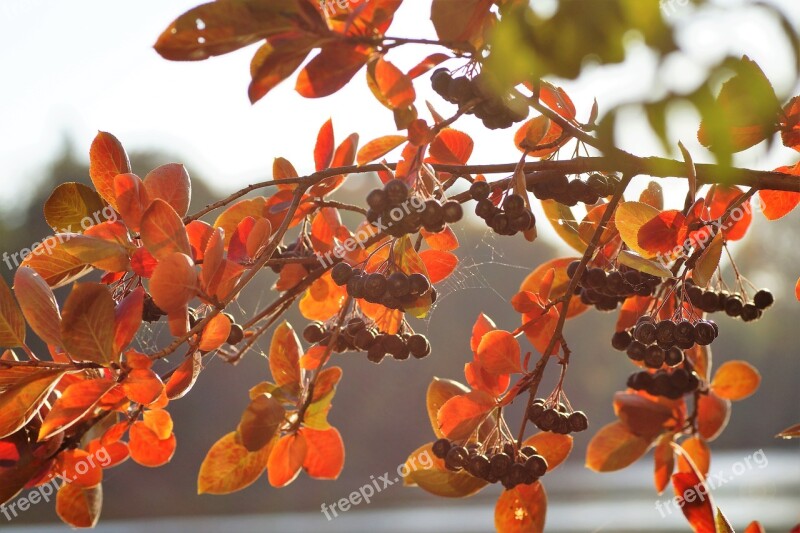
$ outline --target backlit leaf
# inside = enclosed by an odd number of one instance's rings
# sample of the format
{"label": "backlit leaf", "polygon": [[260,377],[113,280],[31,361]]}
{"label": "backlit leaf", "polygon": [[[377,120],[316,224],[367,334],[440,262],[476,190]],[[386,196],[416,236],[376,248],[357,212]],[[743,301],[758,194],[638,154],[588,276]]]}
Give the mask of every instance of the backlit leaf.
{"label": "backlit leaf", "polygon": [[[750,226],[753,218],[752,209],[745,203],[732,211],[730,216],[722,227],[723,232],[727,240],[734,241],[742,239]],[[709,214],[712,219],[719,218],[725,213],[732,204],[745,194],[739,187],[717,185],[714,189],[713,197],[709,206]]]}
{"label": "backlit leaf", "polygon": [[427,389],[426,396],[426,405],[429,419],[434,432],[439,438],[444,436],[440,428],[438,421],[438,414],[439,410],[450,398],[468,393],[469,389],[460,383],[452,380],[434,377]]}
{"label": "backlit leaf", "polygon": [[186,358],[170,377],[165,386],[166,394],[170,400],[177,399],[183,397],[193,386],[202,369],[202,355],[197,351],[193,351],[191,355]]}
{"label": "backlit leaf", "polygon": [[290,434],[281,437],[272,449],[267,464],[269,483],[274,487],[282,487],[291,483],[298,475],[303,465],[307,452],[307,445],[306,440],[302,433]]}
{"label": "backlit leaf", "polygon": [[249,451],[254,452],[263,448],[272,440],[285,417],[285,411],[279,401],[267,394],[262,394],[252,399],[242,415],[237,430],[240,442]]}
{"label": "backlit leaf", "polygon": [[252,79],[248,88],[248,93],[251,103],[254,103],[262,98],[281,82],[290,76],[301,65],[316,43],[316,39],[304,36],[297,38],[291,37],[281,38],[277,36],[265,43],[257,50],[251,63],[251,75]]}
{"label": "backlit leaf", "polygon": [[143,287],[138,287],[120,301],[115,310],[115,320],[114,351],[119,352],[123,350],[130,344],[142,323],[142,315],[144,303],[144,291]]}
{"label": "backlit leaf", "polygon": [[358,47],[348,44],[333,43],[323,47],[318,55],[313,58],[299,73],[295,88],[298,93],[307,98],[317,98],[327,96],[336,92],[349,82],[352,78],[366,63],[369,56]]}
{"label": "backlit leaf", "polygon": [[[762,211],[765,217],[770,220],[775,220],[784,216],[793,210],[800,202],[800,192],[765,190],[759,190],[758,194],[761,200]],[[775,171],[800,176],[800,162],[792,166],[786,166],[775,169]],[[800,98],[795,99],[800,103]]]}
{"label": "backlit leaf", "polygon": [[182,253],[174,252],[162,258],[154,270],[149,284],[150,292],[157,306],[168,313],[183,308],[197,293],[197,272],[190,257]]}
{"label": "backlit leaf", "polygon": [[168,439],[159,439],[156,433],[151,430],[143,421],[137,421],[132,424],[129,431],[130,438],[129,445],[131,457],[135,462],[143,466],[150,467],[159,467],[169,462],[174,454],[176,447],[176,439],[174,433]]}
{"label": "backlit leaf", "polygon": [[[680,446],[690,459],[699,473],[706,479],[709,471],[711,457],[709,448],[707,444],[702,438],[695,437],[691,437],[680,443]],[[678,454],[678,470],[681,472],[693,472],[694,470],[687,460],[682,454]]]}
{"label": "backlit leaf", "polygon": [[299,356],[302,351],[299,340],[293,328],[288,322],[284,321],[276,329],[271,340],[269,355],[269,365],[272,376],[278,386],[290,385],[300,387],[300,375]]}
{"label": "backlit leaf", "polygon": [[128,173],[115,175],[113,184],[119,212],[124,222],[131,230],[136,232],[140,231],[141,220],[144,213],[150,205],[151,199],[141,179],[134,174]]}
{"label": "backlit leaf", "polygon": [[114,179],[117,174],[131,173],[130,161],[127,154],[118,139],[108,132],[98,132],[93,141],[90,148],[90,167],[89,171],[92,182],[98,194],[115,209],[117,208],[114,186]]}
{"label": "backlit leaf", "polygon": [[458,165],[462,165],[466,164],[473,150],[474,144],[473,140],[466,133],[450,128],[445,128],[438,133],[430,145],[429,152],[430,156],[427,161],[444,164]]}
{"label": "backlit leaf", "polygon": [[151,404],[157,400],[164,390],[164,386],[159,375],[150,369],[138,368],[130,371],[123,382],[123,386],[125,394],[131,401],[145,405]]}
{"label": "backlit leaf", "polygon": [[634,252],[627,250],[621,250],[618,255],[618,261],[622,264],[639,271],[645,273],[664,278],[672,277],[672,272],[658,262],[647,259]]}
{"label": "backlit leaf", "polygon": [[490,15],[491,0],[464,0],[460,2],[453,2],[449,0],[433,0],[431,10],[431,18],[439,39],[445,42],[466,42],[471,41],[482,27],[485,19]]}
{"label": "backlit leaf", "polygon": [[115,308],[111,294],[105,285],[94,283],[75,284],[65,303],[62,314],[61,335],[64,347],[74,360],[92,362],[104,365],[119,361],[119,353],[115,353],[113,344],[115,327],[113,319]]}
{"label": "backlit leaf", "polygon": [[0,438],[4,438],[14,433],[28,423],[32,417],[36,415],[49,394],[55,387],[64,372],[56,369],[39,369],[32,367],[13,367],[0,370]]}
{"label": "backlit leaf", "polygon": [[713,275],[717,269],[721,256],[724,240],[723,235],[720,231],[708,245],[697,260],[695,266],[692,270],[692,278],[698,286],[702,287],[707,286]]}
{"label": "backlit leaf", "polygon": [[681,472],[673,475],[672,480],[675,496],[680,499],[677,502],[693,529],[698,532],[715,532],[713,507],[709,490],[705,483],[700,480],[694,472]]}
{"label": "backlit leaf", "polygon": [[451,275],[455,270],[458,264],[458,258],[454,253],[438,250],[428,249],[418,253],[427,270],[429,279],[431,283],[438,283]]}
{"label": "backlit leaf", "polygon": [[326,479],[330,480],[338,478],[344,466],[345,454],[344,444],[339,431],[332,427],[325,430],[320,430],[304,427],[299,431],[305,439],[307,451],[303,463],[303,468],[310,477],[317,479]]}
{"label": "backlit leaf", "polygon": [[4,278],[0,278],[0,346],[10,348],[25,345],[26,329],[25,318]]}
{"label": "backlit leaf", "polygon": [[473,391],[462,395],[453,397],[446,401],[439,410],[437,417],[437,422],[443,434],[451,440],[461,440],[469,437],[478,426],[484,421],[491,410],[495,405],[494,399],[483,391]]}
{"label": "backlit leaf", "polygon": [[102,211],[105,205],[99,194],[90,188],[82,184],[73,182],[66,182],[56,187],[44,204],[44,215],[48,225],[57,232],[71,232],[78,233],[98,220],[103,220],[105,215]]}
{"label": "backlit leaf", "polygon": [[567,459],[573,448],[573,437],[569,435],[564,435],[551,432],[539,432],[526,439],[523,443],[523,446],[530,445],[537,449],[538,453],[544,457],[548,464],[547,472],[550,472],[559,466]]}
{"label": "backlit leaf", "polygon": [[600,429],[592,438],[588,445],[586,457],[586,466],[597,472],[608,472],[622,469],[630,465],[643,456],[653,440],[634,434],[624,423],[617,421],[609,424]]}
{"label": "backlit leaf", "polygon": [[674,210],[669,210],[660,213],[642,225],[638,232],[638,243],[639,247],[652,254],[669,254],[678,244],[685,224],[686,218],[680,211]]}
{"label": "backlit leaf", "polygon": [[333,157],[335,141],[332,120],[328,119],[321,127],[318,133],[315,145],[314,152],[315,167],[316,171],[320,171],[329,167]]}
{"label": "backlit leaf", "polygon": [[649,259],[656,255],[644,249],[639,245],[639,231],[645,224],[659,215],[659,211],[647,204],[639,202],[621,202],[617,208],[615,215],[615,223],[623,241],[630,248],[642,256]]}
{"label": "backlit leaf", "polygon": [[486,333],[482,338],[477,349],[477,357],[484,369],[491,374],[505,374],[518,372],[522,371],[520,358],[521,354],[520,346],[515,337],[506,331],[500,330],[495,330]]}
{"label": "backlit leaf", "polygon": [[454,472],[447,469],[443,460],[436,457],[432,451],[432,442],[422,446],[410,454],[404,465],[404,470],[408,473],[404,479],[404,485],[416,485],[428,492],[441,497],[460,498],[474,494],[487,485],[487,482],[469,474],[464,471]]}
{"label": "backlit leaf", "polygon": [[61,485],[57,493],[55,509],[60,519],[73,528],[93,528],[98,523],[102,507],[102,484],[89,488],[85,488],[73,483],[66,483]]}
{"label": "backlit leaf", "polygon": [[660,438],[654,449],[654,480],[656,491],[660,494],[664,491],[671,479],[674,469],[675,464],[674,453],[672,446],[672,434],[667,433]]}
{"label": "backlit leaf", "polygon": [[547,498],[543,485],[538,481],[530,485],[524,484],[518,485],[512,489],[503,491],[497,501],[495,509],[495,528],[498,533],[540,533],[544,531],[547,505]]}
{"label": "backlit leaf", "polygon": [[211,319],[206,325],[202,332],[199,347],[200,351],[211,351],[215,350],[225,343],[231,331],[231,322],[224,314],[218,314]]}
{"label": "backlit leaf", "polygon": [[411,79],[393,64],[378,56],[376,60],[369,63],[367,71],[368,84],[373,93],[382,104],[390,109],[398,109],[408,107],[414,103],[416,95]]}
{"label": "backlit leaf", "polygon": [[180,217],[173,207],[163,200],[155,198],[143,215],[141,223],[141,238],[144,245],[153,256],[160,261],[173,253],[178,252],[190,256],[191,250],[186,229]]}
{"label": "backlit leaf", "polygon": [[236,441],[236,432],[231,432],[219,439],[211,448],[205,457],[199,471],[198,478],[198,494],[229,494],[242,489],[250,485],[258,479],[265,469],[272,446],[266,446],[252,453]]}
{"label": "backlit leaf", "polygon": [[42,424],[39,431],[39,441],[45,440],[68,429],[81,420],[84,415],[90,412],[107,392],[116,386],[116,381],[104,378],[99,378],[79,381],[69,385],[55,402]]}
{"label": "backlit leaf", "polygon": [[734,401],[741,400],[753,394],[757,389],[761,381],[761,377],[758,371],[751,365],[744,361],[726,361],[717,370],[711,383],[711,387],[716,395],[722,398]]}
{"label": "backlit leaf", "polygon": [[14,291],[26,320],[36,334],[49,345],[56,346],[61,346],[61,315],[53,292],[41,276],[31,268],[26,266],[18,269],[15,274],[14,283]]}
{"label": "backlit leaf", "polygon": [[299,304],[300,311],[304,317],[310,320],[326,321],[339,311],[346,297],[346,289],[337,285],[331,279],[330,272],[327,272],[312,283],[306,291]]}
{"label": "backlit leaf", "polygon": [[405,142],[407,138],[401,135],[387,135],[370,141],[359,149],[356,160],[359,165],[363,165],[381,158]]}
{"label": "backlit leaf", "polygon": [[697,423],[699,434],[707,441],[712,441],[718,436],[727,425],[730,415],[730,400],[721,398],[711,391],[706,395],[701,395],[699,399],[697,411],[698,410]]}
{"label": "backlit leaf", "polygon": [[143,183],[150,199],[154,200],[159,199],[164,201],[170,205],[180,217],[186,216],[191,199],[191,182],[187,170],[182,164],[170,163],[158,167],[147,174],[144,179]]}

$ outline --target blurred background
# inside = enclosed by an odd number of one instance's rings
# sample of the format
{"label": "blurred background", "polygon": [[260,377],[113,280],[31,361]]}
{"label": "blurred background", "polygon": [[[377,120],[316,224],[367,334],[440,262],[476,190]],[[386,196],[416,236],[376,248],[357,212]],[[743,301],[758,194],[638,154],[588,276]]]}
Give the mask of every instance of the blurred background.
{"label": "blurred background", "polygon": [[[58,182],[88,182],[88,148],[97,130],[113,132],[130,152],[134,171],[141,176],[167,161],[185,163],[193,180],[193,211],[246,184],[268,178],[274,156],[288,157],[301,173],[313,170],[312,150],[318,127],[331,116],[339,140],[356,131],[363,142],[395,131],[392,118],[369,93],[361,72],[348,88],[327,99],[307,100],[294,93],[291,78],[253,107],[247,99],[249,53],[244,51],[198,63],[167,63],[151,47],[168,22],[196,4],[194,0],[111,2],[98,0],[1,0],[0,9],[0,211],[0,253],[17,251],[49,234],[40,207]],[[531,245],[520,238],[497,237],[470,217],[458,226],[460,267],[440,288],[440,298],[429,318],[411,324],[430,338],[435,352],[426,360],[374,365],[354,354],[337,356],[345,373],[329,418],[346,440],[347,462],[339,480],[325,483],[301,477],[286,489],[272,489],[264,479],[231,496],[196,496],[196,472],[210,445],[234,428],[248,400],[247,388],[269,377],[265,358],[255,351],[234,367],[213,359],[188,397],[170,405],[179,447],[171,464],[151,471],[130,461],[106,473],[100,531],[491,531],[497,486],[466,500],[450,501],[395,485],[331,522],[319,511],[322,503],[332,503],[403,463],[410,452],[433,438],[425,410],[425,390],[433,375],[463,381],[463,364],[469,360],[469,330],[481,310],[507,330],[517,326],[518,317],[508,302],[528,272],[549,258],[572,255],[537,213],[541,238]],[[748,325],[720,316],[721,337],[713,345],[714,363],[745,358],[760,370],[764,381],[756,395],[735,404],[729,426],[713,445],[712,472],[727,472],[731,480],[715,491],[715,500],[737,529],[758,519],[771,531],[787,531],[800,520],[800,460],[797,441],[774,440],[775,433],[800,420],[800,350],[796,347],[800,308],[791,291],[800,272],[797,232],[800,212],[769,225],[758,212],[748,238],[732,247],[738,269],[758,287],[769,287],[778,299],[762,320]],[[652,486],[652,453],[621,473],[595,474],[582,467],[585,448],[592,432],[614,419],[610,398],[634,367],[609,345],[616,315],[590,312],[567,324],[566,334],[574,353],[565,389],[573,405],[589,414],[590,431],[577,435],[571,460],[544,480],[550,502],[547,524],[551,531],[686,531],[680,512],[662,513],[655,506],[670,495],[657,496]],[[778,36],[777,20],[744,1],[717,1],[717,8],[697,11],[685,0],[663,0],[664,14],[676,27],[683,52],[659,66],[644,45],[631,38],[626,63],[608,68],[591,67],[576,81],[563,84],[585,120],[595,96],[601,109],[695,87],[708,67],[726,54],[747,54],[761,65],[782,100],[798,93],[790,47]],[[513,131],[487,132],[470,116],[455,125],[476,139],[471,163],[514,162],[520,157],[512,142]],[[641,155],[668,155],[646,126],[646,119],[633,111],[625,115],[617,138],[621,147]],[[428,0],[407,0],[398,12],[391,35],[432,37]],[[670,139],[682,140],[697,161],[711,161],[711,155],[696,143],[697,115],[690,109],[676,109],[669,120]],[[51,504],[39,504],[9,523],[0,516],[0,529],[26,531],[63,530]],[[736,156],[738,165],[766,169],[797,162],[796,151],[762,144]],[[271,275],[265,274],[239,302],[233,314],[243,318],[274,296]],[[352,176],[338,196],[358,200],[379,183],[375,176]],[[432,51],[417,47],[401,47],[389,57],[405,70]],[[444,114],[454,111],[431,91],[424,76],[415,83],[418,94]],[[672,207],[681,206],[686,184],[676,180],[659,180]],[[763,448],[767,462],[732,477],[733,465]],[[794,0],[774,0],[796,27],[800,26],[800,4]],[[145,347],[166,341],[166,328],[156,325],[148,330]],[[635,198],[649,181],[639,177],[629,195]],[[286,317],[300,330],[305,320],[294,310]],[[0,272],[9,281],[14,273],[0,262]],[[548,373],[542,391],[553,385],[555,377]]]}

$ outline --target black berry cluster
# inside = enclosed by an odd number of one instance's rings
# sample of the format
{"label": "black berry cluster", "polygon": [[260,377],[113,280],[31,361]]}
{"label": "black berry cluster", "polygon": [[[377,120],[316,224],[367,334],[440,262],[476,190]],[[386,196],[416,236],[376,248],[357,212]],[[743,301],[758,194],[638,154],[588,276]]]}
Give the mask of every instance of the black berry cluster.
{"label": "black berry cluster", "polygon": [[669,319],[657,321],[652,317],[647,315],[639,318],[635,326],[629,330],[616,332],[612,338],[612,345],[615,349],[626,352],[631,360],[643,362],[649,368],[657,369],[666,363],[669,366],[676,366],[684,360],[683,350],[690,349],[696,344],[705,346],[711,344],[719,334],[719,328],[715,322],[702,319],[693,322],[687,319],[682,319],[677,321]]}
{"label": "black berry cluster", "polygon": [[601,198],[611,196],[619,183],[618,178],[597,173],[590,174],[585,181],[577,178],[570,181],[566,175],[554,173],[543,174],[544,178],[528,186],[529,190],[538,200],[554,200],[560,203],[571,207],[581,203],[588,205],[593,205]]}
{"label": "black berry cluster", "polygon": [[390,334],[382,333],[376,337],[375,341],[369,348],[367,354],[367,359],[375,363],[379,363],[388,355],[397,360],[404,360],[409,358],[409,356],[419,359],[423,358],[430,354],[431,350],[430,344],[427,338],[420,334],[401,333],[395,334]]}
{"label": "black berry cluster", "polygon": [[419,273],[408,275],[400,271],[396,271],[392,273],[384,272],[367,273],[360,269],[354,269],[346,263],[341,262],[334,266],[331,272],[332,279],[337,285],[345,286],[349,296],[359,299],[364,299],[369,302],[380,304],[390,309],[404,310],[406,305],[414,303],[419,297],[429,294],[434,302],[436,298],[436,292],[427,277]]}
{"label": "black berry cluster", "polygon": [[[288,244],[278,246],[272,254],[271,259],[300,259],[316,257],[309,242],[301,241],[297,241]],[[272,264],[270,267],[274,273],[280,273],[283,268],[286,264]],[[307,272],[311,272],[315,268],[313,264],[300,263]]]}
{"label": "black berry cluster", "polygon": [[505,129],[526,119],[529,111],[527,102],[522,97],[511,94],[504,97],[497,96],[488,86],[484,78],[480,74],[471,79],[464,76],[453,78],[447,70],[442,68],[435,70],[431,77],[431,82],[433,90],[447,101],[462,107],[471,102],[478,100],[477,104],[468,110],[467,114],[473,114],[482,121],[486,129]]}
{"label": "black berry cluster", "polygon": [[771,306],[774,302],[774,297],[768,289],[761,289],[754,294],[752,300],[748,300],[745,294],[733,293],[723,290],[704,290],[689,279],[684,284],[686,295],[692,305],[702,311],[709,313],[722,312],[731,317],[737,317],[746,322],[758,320],[762,315],[764,310]]}
{"label": "black berry cluster", "polygon": [[[620,265],[618,270],[607,272],[603,269],[598,267],[590,267],[585,269],[581,277],[577,291],[582,302],[587,305],[593,306],[602,311],[613,311],[629,297],[634,295],[645,296],[652,296],[662,281],[658,277],[632,269],[624,265]],[[574,261],[567,266],[567,274],[571,279],[576,273],[581,261]]]}
{"label": "black berry cluster", "polygon": [[411,192],[406,183],[398,179],[393,179],[386,183],[382,189],[374,189],[367,196],[366,200],[369,207],[366,218],[391,236],[397,237],[418,232],[422,228],[431,233],[438,233],[444,230],[447,223],[453,223],[459,221],[463,215],[463,210],[459,202],[450,200],[442,203],[435,199],[423,200],[416,196],[411,196]]}
{"label": "black berry cluster", "polygon": [[541,430],[562,434],[568,434],[572,432],[580,432],[588,429],[588,419],[585,413],[581,411],[577,411],[569,412],[568,408],[563,404],[559,402],[549,402],[542,398],[537,398],[532,403],[527,412],[527,418]]}
{"label": "black berry cluster", "polygon": [[523,197],[517,194],[508,194],[500,207],[495,206],[489,198],[490,186],[485,182],[473,182],[470,188],[470,193],[473,199],[477,200],[475,212],[477,216],[483,219],[494,232],[501,235],[512,236],[519,232],[525,231],[534,228],[536,219],[526,205]]}
{"label": "black berry cluster", "polygon": [[547,472],[548,466],[546,459],[532,446],[524,446],[517,450],[513,443],[506,443],[502,447],[496,446],[486,449],[479,443],[471,443],[466,446],[456,445],[444,437],[434,442],[432,449],[435,456],[445,461],[445,466],[453,472],[465,471],[473,476],[491,483],[501,482],[506,489],[511,489],[518,485],[534,483]]}
{"label": "black berry cluster", "polygon": [[654,373],[643,371],[637,372],[628,377],[627,386],[637,391],[642,390],[652,395],[666,397],[672,399],[677,399],[688,393],[695,391],[699,385],[699,380],[693,372],[683,368],[678,368],[670,371],[666,370],[659,370]]}
{"label": "black berry cluster", "polygon": [[[377,328],[368,326],[364,319],[359,317],[355,317],[350,319],[338,335],[336,343],[332,348],[334,352],[341,353],[347,351],[366,351],[373,343],[378,334]],[[328,346],[332,340],[334,331],[334,325],[315,321],[307,325],[303,331],[303,337],[307,342],[324,346]]]}

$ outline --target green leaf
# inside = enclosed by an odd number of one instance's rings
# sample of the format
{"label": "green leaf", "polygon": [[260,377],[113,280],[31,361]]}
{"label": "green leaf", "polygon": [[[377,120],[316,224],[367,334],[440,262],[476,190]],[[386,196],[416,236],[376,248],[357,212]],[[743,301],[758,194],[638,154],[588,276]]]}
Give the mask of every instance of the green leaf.
{"label": "green leaf", "polygon": [[548,219],[556,232],[562,239],[567,244],[582,254],[586,249],[586,244],[580,237],[578,229],[578,224],[570,208],[553,200],[543,200],[541,203],[544,211]]}
{"label": "green leaf", "polygon": [[644,273],[664,278],[668,278],[672,277],[672,272],[657,262],[646,259],[634,252],[626,250],[621,250],[618,256],[618,261],[622,264]]}

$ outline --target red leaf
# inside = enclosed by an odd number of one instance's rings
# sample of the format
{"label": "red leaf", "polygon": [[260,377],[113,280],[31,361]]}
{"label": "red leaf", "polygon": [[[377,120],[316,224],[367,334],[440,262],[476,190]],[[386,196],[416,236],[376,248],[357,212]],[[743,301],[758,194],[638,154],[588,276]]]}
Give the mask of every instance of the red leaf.
{"label": "red leaf", "polygon": [[669,483],[674,470],[675,463],[672,445],[672,434],[665,434],[659,440],[657,445],[654,450],[654,481],[656,490],[660,495]]}
{"label": "red leaf", "polygon": [[730,416],[730,401],[720,398],[711,390],[707,395],[701,395],[698,404],[698,412],[697,421],[699,434],[707,441],[712,441],[720,434],[727,424]]}
{"label": "red leaf", "polygon": [[98,132],[90,147],[90,176],[97,193],[113,207],[117,210],[117,204],[114,187],[114,179],[116,175],[132,172],[127,154],[118,139],[108,132]]}
{"label": "red leaf", "polygon": [[13,367],[0,370],[0,388],[3,392],[0,396],[0,440],[16,432],[30,421],[37,413],[64,373],[60,370],[52,369],[42,369],[31,367]]}
{"label": "red leaf", "polygon": [[434,0],[431,9],[431,20],[441,41],[448,42],[468,42],[477,36],[482,28],[487,17],[491,15],[490,9],[493,2],[489,0],[463,0],[459,2],[454,2],[450,0]]}
{"label": "red leaf", "polygon": [[205,249],[211,236],[214,231],[213,227],[207,223],[199,220],[195,220],[186,225],[187,234],[192,252],[192,257],[196,263],[202,261],[204,258]]}
{"label": "red leaf", "polygon": [[102,486],[98,484],[94,487],[86,488],[74,483],[64,483],[58,490],[56,498],[56,511],[60,519],[74,528],[94,528],[99,518],[102,506]]}
{"label": "red leaf", "polygon": [[[539,294],[544,278],[549,271],[554,271],[554,275],[549,295],[551,299],[556,299],[564,295],[571,279],[567,274],[567,268],[569,264],[581,258],[568,257],[550,260],[541,264],[524,279],[520,286],[520,292],[526,291],[535,294]],[[579,298],[572,298],[567,314],[567,318],[571,318],[580,314],[588,309],[587,305],[582,303]]]}
{"label": "red leaf", "polygon": [[638,242],[639,246],[651,253],[657,253],[664,254],[668,253],[675,248],[678,244],[679,237],[685,224],[685,217],[680,211],[674,210],[669,210],[663,212],[643,225],[638,232]]}
{"label": "red leaf", "polygon": [[344,443],[338,430],[332,427],[326,430],[320,430],[304,427],[300,431],[306,442],[307,450],[302,467],[310,477],[317,479],[337,479],[343,469],[345,457]]}
{"label": "red leaf", "polygon": [[542,483],[538,481],[530,485],[524,484],[518,485],[512,489],[503,491],[497,501],[495,509],[495,528],[498,533],[543,533],[547,506],[547,498]]}
{"label": "red leaf", "polygon": [[269,483],[275,487],[282,487],[288,485],[297,477],[304,462],[307,452],[307,445],[306,440],[302,433],[286,435],[279,440],[270,454],[267,466]]}
{"label": "red leaf", "polygon": [[785,121],[781,125],[781,133],[783,144],[788,147],[800,151],[800,96],[796,96],[790,100],[783,108]]}
{"label": "red leaf", "polygon": [[483,367],[480,361],[476,359],[466,364],[464,371],[467,382],[471,388],[485,392],[494,397],[498,397],[506,391],[510,383],[510,374],[495,374],[487,372]]}
{"label": "red leaf", "polygon": [[450,226],[446,226],[443,232],[431,233],[422,228],[420,232],[426,243],[431,249],[449,252],[457,249],[459,245],[458,239]]}
{"label": "red leaf", "polygon": [[505,374],[521,372],[522,370],[520,359],[521,352],[519,344],[511,333],[501,330],[495,330],[486,333],[482,338],[478,346],[476,357],[480,361],[482,368],[491,374]]}
{"label": "red leaf", "polygon": [[666,429],[674,428],[678,424],[681,413],[675,411],[672,405],[668,405],[664,402],[656,402],[641,394],[617,392],[614,396],[613,403],[615,413],[619,418],[634,434],[650,439],[654,439]]}
{"label": "red leaf", "polygon": [[334,236],[339,228],[342,224],[338,209],[330,207],[323,207],[317,213],[312,220],[310,237],[314,250],[323,254],[332,250],[334,243]]}
{"label": "red leaf", "polygon": [[540,100],[551,109],[563,117],[571,120],[576,118],[576,109],[571,99],[563,89],[543,80],[540,87]]}
{"label": "red leaf", "polygon": [[158,400],[164,390],[164,386],[159,376],[152,369],[138,368],[130,371],[127,375],[123,383],[124,392],[131,401],[144,405],[148,405]]}
{"label": "red leaf", "polygon": [[67,387],[53,405],[39,429],[39,441],[46,440],[68,429],[77,423],[98,404],[100,400],[106,393],[117,385],[115,381],[104,378],[84,380],[73,383]]}
{"label": "red leaf", "polygon": [[[800,193],[787,191],[759,190],[759,194],[761,201],[762,211],[766,218],[770,220],[775,220],[784,216],[793,210],[800,202]],[[800,162],[792,166],[786,166],[775,169],[776,172],[782,172],[796,176],[800,176]],[[800,142],[794,148],[800,148]]]}
{"label": "red leaf", "polygon": [[462,165],[466,164],[472,152],[474,144],[473,140],[467,134],[460,131],[449,128],[445,128],[437,134],[430,146],[429,151],[430,157],[425,161],[435,163],[457,165]]}
{"label": "red leaf", "polygon": [[470,346],[473,352],[476,352],[483,336],[488,332],[496,329],[496,326],[492,319],[483,313],[480,313],[472,329],[472,333],[470,342]]}
{"label": "red leaf", "polygon": [[712,533],[716,532],[713,508],[710,494],[706,485],[697,476],[694,472],[682,472],[672,475],[672,481],[675,495],[678,499],[677,503],[694,530],[699,533]]}
{"label": "red leaf", "polygon": [[454,254],[450,252],[428,249],[419,253],[419,255],[425,265],[431,283],[437,283],[445,279],[450,276],[458,265],[458,257]]}
{"label": "red leaf", "polygon": [[151,200],[160,199],[168,203],[182,218],[188,211],[191,198],[191,182],[188,173],[183,165],[176,163],[170,163],[158,167],[147,174],[143,181],[144,185]]}
{"label": "red leaf", "polygon": [[146,248],[140,247],[135,250],[131,257],[131,267],[135,274],[144,278],[150,278],[158,262]]}
{"label": "red leaf", "polygon": [[369,57],[360,47],[339,43],[333,43],[323,47],[319,54],[310,61],[301,71],[298,76],[295,89],[301,95],[308,98],[317,98],[331,95],[346,85],[352,78],[366,63]]}
{"label": "red leaf", "polygon": [[466,394],[454,397],[446,401],[439,410],[437,417],[438,424],[443,434],[451,440],[462,440],[468,438],[495,405],[494,398],[482,391],[473,391]]}
{"label": "red leaf", "polygon": [[318,134],[314,150],[314,158],[317,172],[329,167],[333,157],[334,145],[334,136],[332,120],[328,119],[321,127]]}
{"label": "red leaf", "polygon": [[563,130],[559,125],[552,121],[547,117],[540,115],[529,120],[522,125],[516,132],[514,138],[515,145],[520,151],[527,152],[529,156],[543,158],[555,152],[569,140],[569,136],[563,136]]}
{"label": "red leaf", "polygon": [[192,388],[197,379],[202,368],[202,360],[199,352],[193,351],[175,371],[169,379],[165,386],[165,392],[170,400],[182,398]]}

